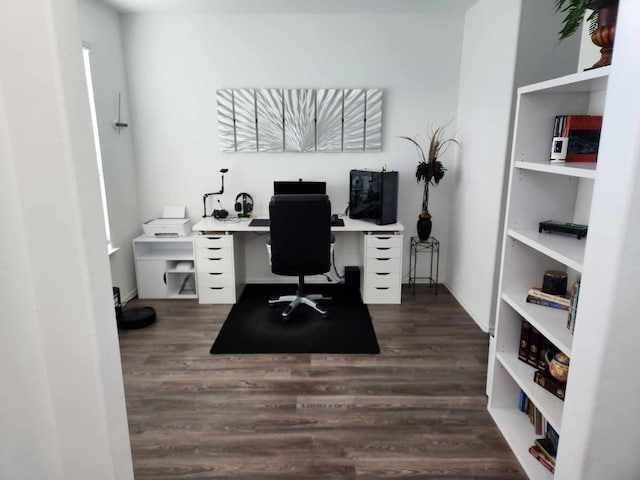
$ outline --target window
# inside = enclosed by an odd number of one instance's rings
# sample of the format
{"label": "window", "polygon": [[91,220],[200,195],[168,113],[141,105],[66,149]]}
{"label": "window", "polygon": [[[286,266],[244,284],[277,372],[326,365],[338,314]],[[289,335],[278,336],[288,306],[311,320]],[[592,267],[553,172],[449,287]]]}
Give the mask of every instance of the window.
{"label": "window", "polygon": [[101,152],[98,128],[93,88],[91,73],[90,57],[91,49],[87,46],[83,46],[83,53],[84,67],[89,99],[91,117],[97,162],[103,213],[107,242],[107,247],[109,254],[113,253],[115,250],[112,244],[111,239],[108,210]]}

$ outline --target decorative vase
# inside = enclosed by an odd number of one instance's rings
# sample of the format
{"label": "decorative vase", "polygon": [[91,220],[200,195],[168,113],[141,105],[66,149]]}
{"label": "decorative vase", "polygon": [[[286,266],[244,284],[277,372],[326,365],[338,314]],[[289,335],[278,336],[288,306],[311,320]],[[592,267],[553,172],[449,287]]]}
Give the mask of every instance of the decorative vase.
{"label": "decorative vase", "polygon": [[562,353],[558,353],[551,359],[548,350],[545,354],[545,358],[548,364],[549,368],[549,372],[553,377],[562,382],[566,382],[568,378],[569,368],[570,359],[566,355]]}
{"label": "decorative vase", "polygon": [[588,8],[592,9],[598,12],[598,27],[591,35],[592,42],[596,45],[600,47],[601,58],[591,68],[597,68],[609,65],[611,64],[612,54],[615,34],[619,0],[594,0],[589,3]]}
{"label": "decorative vase", "polygon": [[432,228],[432,221],[431,217],[428,218],[424,218],[420,215],[417,222],[417,229],[418,237],[422,240],[426,240],[429,238]]}

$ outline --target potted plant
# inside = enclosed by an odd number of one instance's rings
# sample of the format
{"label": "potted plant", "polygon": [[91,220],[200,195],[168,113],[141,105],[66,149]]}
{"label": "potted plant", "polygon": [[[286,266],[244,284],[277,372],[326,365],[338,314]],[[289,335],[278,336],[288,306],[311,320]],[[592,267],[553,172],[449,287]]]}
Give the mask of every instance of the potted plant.
{"label": "potted plant", "polygon": [[429,194],[429,187],[438,185],[447,170],[439,159],[445,152],[452,142],[458,144],[460,143],[453,138],[443,138],[447,125],[439,127],[432,131],[429,137],[429,148],[426,156],[424,151],[416,139],[404,136],[399,137],[413,143],[416,147],[420,157],[416,169],[416,179],[418,183],[423,182],[423,189],[422,210],[418,217],[417,228],[418,235],[421,240],[427,240],[430,235],[432,227],[432,216],[428,210]]}
{"label": "potted plant", "polygon": [[562,12],[566,14],[563,20],[563,27],[559,33],[560,41],[574,34],[582,25],[583,20],[588,10],[593,10],[587,19],[589,23],[589,33],[593,43],[601,47],[601,57],[592,68],[597,68],[611,64],[611,60],[614,40],[619,0],[555,0],[555,13]]}

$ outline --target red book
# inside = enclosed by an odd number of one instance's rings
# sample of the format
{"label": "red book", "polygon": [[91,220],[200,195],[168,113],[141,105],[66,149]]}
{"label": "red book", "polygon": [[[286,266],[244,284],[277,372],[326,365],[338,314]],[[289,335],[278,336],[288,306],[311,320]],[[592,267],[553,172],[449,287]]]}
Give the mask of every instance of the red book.
{"label": "red book", "polygon": [[555,469],[555,468],[538,450],[535,446],[531,446],[529,449],[529,453],[535,458],[537,459],[539,463],[540,463],[551,472],[554,473]]}
{"label": "red book", "polygon": [[568,137],[567,154],[565,160],[567,162],[596,162],[599,144],[600,134],[602,123],[602,116],[576,115],[566,115],[564,118],[564,123],[562,127],[562,137]]}

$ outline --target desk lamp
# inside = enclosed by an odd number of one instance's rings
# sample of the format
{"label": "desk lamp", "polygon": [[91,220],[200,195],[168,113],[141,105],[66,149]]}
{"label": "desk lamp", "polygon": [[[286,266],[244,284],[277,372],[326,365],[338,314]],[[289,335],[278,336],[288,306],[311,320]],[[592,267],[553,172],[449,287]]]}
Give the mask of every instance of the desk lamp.
{"label": "desk lamp", "polygon": [[[209,196],[223,194],[224,192],[224,174],[228,172],[228,168],[224,168],[220,170],[221,174],[221,189],[217,192],[205,193],[203,196],[203,218],[207,217],[206,212],[206,200]],[[225,212],[227,211],[222,210]]]}

